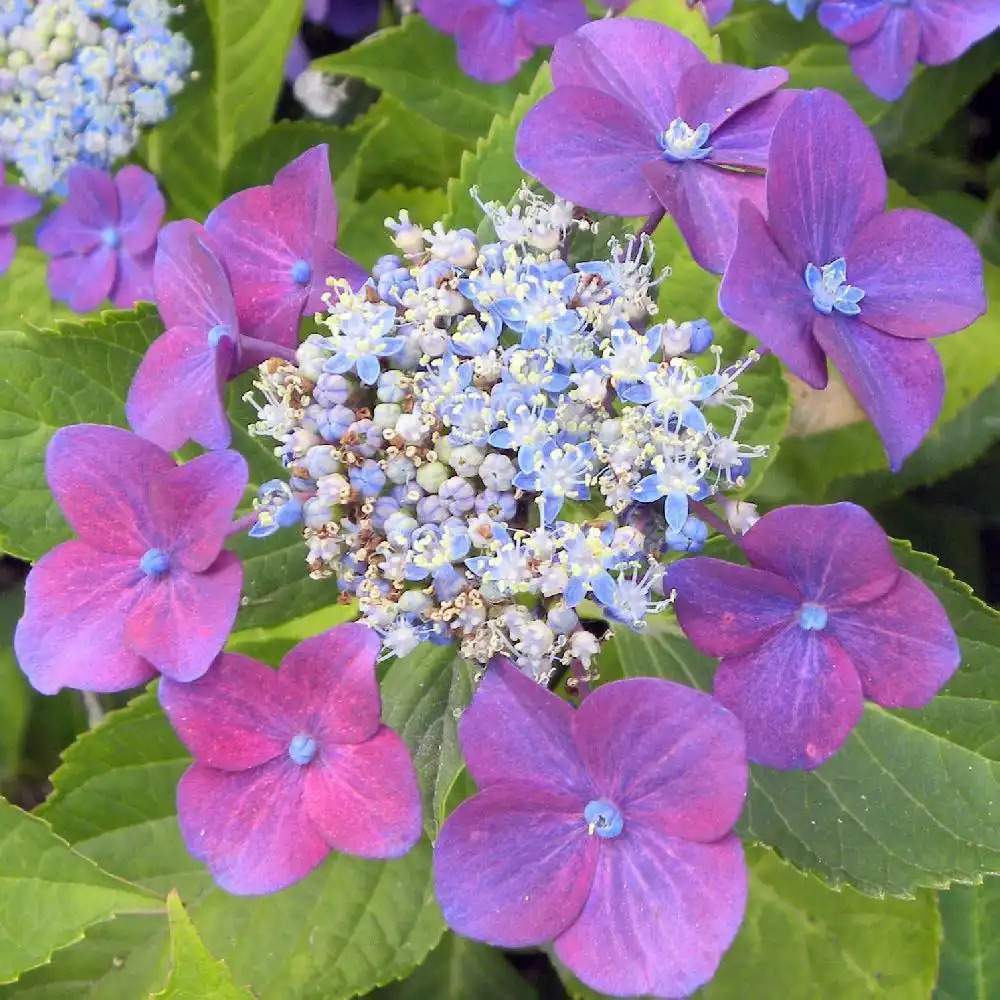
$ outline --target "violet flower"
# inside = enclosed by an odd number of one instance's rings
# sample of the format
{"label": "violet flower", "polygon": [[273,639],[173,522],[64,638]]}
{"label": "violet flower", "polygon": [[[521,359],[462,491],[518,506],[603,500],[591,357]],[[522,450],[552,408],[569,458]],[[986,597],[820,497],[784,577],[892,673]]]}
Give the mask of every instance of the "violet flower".
{"label": "violet flower", "polygon": [[849,56],[854,71],[872,92],[886,100],[897,100],[910,84],[917,62],[934,67],[954,61],[973,45],[1000,27],[1000,0],[821,0],[818,13],[820,23],[849,46]]}
{"label": "violet flower", "polygon": [[322,296],[329,291],[327,277],[345,278],[357,289],[368,277],[362,268],[335,248],[338,214],[329,167],[328,147],[324,143],[308,150],[278,172],[272,184],[237,192],[212,211],[205,224],[220,251],[232,285],[241,332],[247,336],[271,341],[289,347],[297,346],[300,318],[323,308]]}
{"label": "violet flower", "polygon": [[76,312],[89,312],[107,297],[120,308],[131,308],[139,300],[152,300],[152,270],[157,233],[165,213],[165,202],[153,175],[132,164],[122,168],[113,179],[106,172],[90,166],[76,165],[67,174],[69,194],[67,200],[40,225],[37,234],[37,246],[51,257],[48,268],[48,285],[54,298],[64,301]]}
{"label": "violet flower", "polygon": [[127,418],[135,431],[168,451],[176,451],[191,439],[210,449],[227,447],[232,436],[222,391],[226,382],[272,356],[295,356],[291,347],[241,335],[230,281],[220,259],[218,244],[202,226],[190,219],[168,224],[161,233],[155,259],[154,280],[157,304],[166,330],[147,350],[131,383],[126,405]]}
{"label": "violet flower", "polygon": [[144,684],[158,672],[184,682],[203,675],[226,641],[238,609],[243,570],[237,556],[222,548],[236,507],[248,483],[245,459],[232,451],[208,453],[178,467],[166,451],[121,428],[84,424],[59,429],[50,441],[46,455],[46,476],[59,506],[79,538],[58,545],[35,565],[27,577],[25,612],[16,629],[13,645],[21,667],[36,690],[50,695],[64,686],[107,693]]}
{"label": "violet flower", "polygon": [[887,179],[876,141],[842,96],[817,89],[800,95],[775,127],[767,186],[767,220],[753,204],[741,205],[739,236],[720,288],[719,305],[729,319],[758,337],[793,373],[818,390],[827,386],[827,358],[833,362],[881,435],[893,470],[919,445],[939,413],[945,388],[940,361],[928,338],[963,330],[986,310],[982,261],[974,243],[957,227],[929,213],[907,209],[886,212]]}
{"label": "violet flower", "polygon": [[538,47],[553,45],[562,37],[587,23],[588,15],[582,0],[418,0],[418,9],[435,28],[457,39],[459,65],[467,75],[486,83],[498,83],[510,79]]}
{"label": "violet flower", "polygon": [[661,679],[643,678],[606,684],[587,697],[577,711],[502,659],[492,661],[470,706],[459,723],[459,737],[466,764],[481,790],[447,818],[435,847],[435,884],[446,922],[458,933],[502,947],[519,948],[554,940],[555,953],[589,987],[615,995],[687,996],[711,978],[740,926],[745,906],[747,877],[740,840],[730,832],[743,807],[747,783],[744,737],[738,721],[707,695]]}
{"label": "violet flower", "polygon": [[749,758],[780,769],[816,768],[838,750],[861,717],[864,697],[889,708],[920,708],[929,702],[957,669],[961,658],[954,632],[936,596],[919,578],[897,566],[885,533],[866,511],[850,502],[818,507],[790,506],[766,514],[739,539],[750,567],[696,556],[671,565],[665,586],[676,589],[675,610],[682,629],[699,651],[721,659],[714,681],[714,695],[740,718],[746,728]]}
{"label": "violet flower", "polygon": [[6,273],[12,263],[16,250],[16,237],[12,230],[13,226],[34,216],[42,208],[42,199],[15,185],[5,185],[0,175],[0,276]]}
{"label": "violet flower", "polygon": [[610,19],[594,22],[557,42],[550,67],[555,89],[528,112],[517,134],[516,155],[521,166],[561,197],[595,211],[624,216],[648,216],[666,209],[674,218],[699,265],[721,274],[735,240],[737,207],[742,199],[762,206],[771,129],[793,94],[776,90],[789,78],[784,68],[751,70],[736,66],[712,64],[691,41],[667,26],[639,19]]}
{"label": "violet flower", "polygon": [[407,852],[421,836],[421,801],[414,768],[402,738],[380,722],[381,704],[375,668],[380,642],[376,633],[360,624],[344,624],[302,642],[287,654],[278,671],[241,655],[224,653],[206,676],[187,685],[161,680],[158,695],[171,723],[196,759],[178,785],[178,814],[182,835],[192,855],[206,863],[217,883],[229,892],[244,895],[276,892],[303,878],[332,850],[368,858],[395,858]]}

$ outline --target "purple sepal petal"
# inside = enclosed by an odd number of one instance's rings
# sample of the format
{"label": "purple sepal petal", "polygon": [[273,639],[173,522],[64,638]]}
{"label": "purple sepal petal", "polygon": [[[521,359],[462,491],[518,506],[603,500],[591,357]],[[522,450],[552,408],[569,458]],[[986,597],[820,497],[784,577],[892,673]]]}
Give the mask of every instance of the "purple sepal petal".
{"label": "purple sepal petal", "polygon": [[35,233],[35,241],[38,248],[50,256],[59,255],[71,255],[88,253],[101,245],[101,228],[81,222],[68,202],[64,202],[40,223]]}
{"label": "purple sepal petal", "polygon": [[[338,229],[338,213],[329,164],[329,150],[327,144],[320,144],[307,150],[277,172],[269,191],[270,216],[277,234],[285,244],[292,259],[301,258],[312,260],[315,243],[320,242],[332,246],[336,240]],[[325,285],[326,277],[337,272],[329,271],[320,276],[320,283]]]}
{"label": "purple sepal petal", "polygon": [[159,447],[121,428],[90,424],[80,424],[62,428],[53,435],[46,452],[46,478],[59,506],[70,525],[81,539],[101,551],[134,555],[137,560],[150,547],[153,528],[149,511],[148,485],[153,478],[167,473],[175,467],[173,459]]}
{"label": "purple sepal petal", "polygon": [[883,24],[892,8],[882,0],[823,0],[817,15],[821,25],[840,40],[850,45],[855,45],[873,36]]}
{"label": "purple sepal petal", "polygon": [[802,276],[794,271],[773,239],[761,214],[751,203],[740,204],[736,242],[719,290],[719,304],[724,315],[737,325],[755,335],[780,358],[793,373],[815,388],[824,389],[828,380],[825,356],[811,333],[816,314]]}
{"label": "purple sepal petal", "polygon": [[221,339],[214,349],[209,343],[203,328],[177,325],[160,336],[144,354],[129,389],[126,405],[126,417],[136,433],[170,451],[176,451],[191,439],[209,449],[225,448],[230,444],[232,431],[221,391],[232,368],[236,350],[234,341],[227,337]]}
{"label": "purple sepal petal", "polygon": [[116,277],[109,295],[112,303],[118,308],[131,309],[140,301],[151,302],[155,301],[154,275],[155,247],[151,247],[146,251],[134,256],[127,253],[118,254]]}
{"label": "purple sepal petal", "polygon": [[602,685],[584,700],[573,718],[573,735],[599,797],[614,803],[626,816],[626,826],[637,820],[665,835],[706,842],[717,840],[729,833],[743,809],[748,781],[745,740],[740,722],[709,695],[657,678],[639,678]]}
{"label": "purple sepal petal", "polygon": [[106,225],[117,225],[121,219],[121,211],[117,188],[108,172],[94,167],[78,164],[70,168],[66,176],[68,187],[68,196],[64,206],[72,212],[82,225],[92,228],[99,233]]}
{"label": "purple sepal petal", "polygon": [[300,32],[293,38],[286,56],[284,64],[284,75],[287,81],[294,83],[298,76],[309,68],[312,58]]}
{"label": "purple sepal petal", "polygon": [[649,123],[615,98],[589,88],[565,86],[544,97],[526,116],[519,129],[516,140],[516,157],[522,168],[561,196],[593,210],[626,216],[649,215],[658,203],[641,171],[643,163],[657,162],[659,154],[655,133]]}
{"label": "purple sepal petal", "polygon": [[833,92],[819,89],[800,93],[778,120],[773,132],[767,178],[768,229],[795,273],[803,274],[808,262],[821,267],[844,255],[855,230],[884,209],[887,197],[887,179],[876,140],[844,98]]}
{"label": "purple sepal petal", "polygon": [[417,7],[420,13],[429,23],[440,31],[449,34],[454,34],[457,27],[458,19],[464,11],[463,5],[456,4],[453,0],[417,0]]}
{"label": "purple sepal petal", "polygon": [[72,255],[51,258],[47,270],[48,287],[53,298],[65,302],[73,311],[84,313],[93,311],[104,300],[108,298],[116,279],[119,255],[110,247],[103,244],[84,255]]}
{"label": "purple sepal petal", "polygon": [[511,775],[555,794],[588,795],[592,788],[572,736],[572,707],[525,675],[505,658],[495,657],[489,665],[469,708],[464,712],[459,723],[460,744],[470,773],[480,788],[509,781]]}
{"label": "purple sepal petal", "polygon": [[374,31],[378,25],[380,6],[379,0],[333,0],[330,4],[324,18],[327,27],[336,34],[349,39],[358,38]]}
{"label": "purple sepal petal", "polygon": [[131,256],[149,250],[156,243],[158,231],[166,210],[166,203],[153,175],[135,165],[127,165],[121,169],[114,179],[120,203],[121,213],[120,229],[123,247]]}
{"label": "purple sepal petal", "polygon": [[373,736],[355,745],[335,744],[321,747],[315,760],[307,766],[304,787],[304,802],[307,814],[330,846],[335,850],[366,858],[392,858],[402,856],[416,844],[422,832],[422,804],[415,771],[407,748],[400,736],[390,728],[382,725]]}
{"label": "purple sepal petal", "polygon": [[829,631],[851,659],[860,677],[865,696],[878,704],[892,708],[921,708],[931,701],[959,667],[961,656],[954,631],[942,606],[930,588],[910,572],[902,571],[894,588],[883,597],[869,604],[840,611],[830,617]]}
{"label": "purple sepal petal", "polygon": [[768,512],[741,539],[744,551],[752,565],[795,582],[806,600],[819,603],[830,609],[838,609],[866,603],[883,596],[895,586],[900,572],[885,532],[866,510],[852,503],[843,502],[824,506],[790,505]]}
{"label": "purple sepal petal", "polygon": [[15,236],[12,232],[0,230],[0,276],[6,273],[13,261],[17,247],[17,241]]}
{"label": "purple sepal petal", "polygon": [[552,46],[564,37],[589,22],[588,13],[581,0],[521,0],[518,12],[518,21],[521,34],[531,44],[537,46]]}
{"label": "purple sepal petal", "polygon": [[791,583],[780,575],[707,557],[693,557],[672,563],[668,571],[666,585],[678,592],[673,606],[684,633],[701,652],[717,657],[747,652],[778,631],[793,618],[803,601],[802,593]]}
{"label": "purple sepal petal", "polygon": [[331,849],[308,819],[303,802],[304,776],[301,769],[285,757],[247,771],[229,772],[195,764],[181,777],[177,793],[178,817],[183,838],[192,856],[206,863],[215,881],[227,891],[241,896],[276,892],[303,878],[324,859]]}
{"label": "purple sepal petal", "polygon": [[817,768],[840,748],[861,717],[863,706],[862,688],[858,673],[845,651],[822,631],[809,631],[793,624],[748,654],[723,658],[714,677],[714,695],[742,721],[746,732],[748,757],[751,761],[784,770]]}
{"label": "purple sepal petal", "polygon": [[207,570],[196,574],[173,567],[159,579],[146,578],[125,621],[125,643],[129,649],[142,656],[166,676],[178,681],[191,681],[203,675],[221,650],[227,639],[238,610],[243,576],[241,563],[233,553],[224,550]]}
{"label": "purple sepal petal", "polygon": [[921,5],[920,14],[922,25],[919,54],[920,61],[930,66],[937,66],[957,59],[974,44],[1000,27],[1000,0],[936,0]]}
{"label": "purple sepal petal", "polygon": [[709,162],[736,167],[763,170],[768,167],[771,137],[776,123],[798,94],[796,90],[782,90],[771,94],[738,112],[716,133],[711,136],[712,153]]}
{"label": "purple sepal petal", "polygon": [[123,644],[124,619],[137,595],[135,589],[141,577],[137,562],[132,556],[97,551],[85,543],[74,540],[59,545],[40,559],[30,572],[26,582],[25,612],[15,631],[14,648],[19,664],[34,688],[44,694],[54,694],[63,687],[102,692],[122,691],[146,683],[156,674],[151,665]]}
{"label": "purple sepal petal", "polygon": [[380,729],[381,701],[375,670],[380,644],[378,633],[360,623],[346,623],[299,643],[283,659],[279,672],[280,684],[275,711],[292,718],[298,718],[316,730],[311,734],[322,744],[334,743],[355,744],[371,738]]}
{"label": "purple sepal petal", "polygon": [[715,26],[731,13],[735,0],[701,0],[710,26]]}
{"label": "purple sepal petal", "polygon": [[892,471],[898,471],[906,457],[918,447],[936,420],[944,400],[945,380],[940,360],[932,344],[926,341],[899,338],[872,328],[858,318],[838,314],[834,317],[820,317],[813,328],[818,341],[873,424],[882,439]]}
{"label": "purple sepal petal", "polygon": [[921,35],[920,20],[915,10],[895,7],[890,4],[888,15],[877,32],[867,39],[852,46],[848,51],[851,65],[857,75],[876,96],[888,101],[895,101],[903,95],[911,81],[916,67]]}
{"label": "purple sepal petal", "polygon": [[500,83],[514,77],[527,54],[525,44],[518,33],[516,16],[513,10],[504,9],[498,4],[473,7],[467,10],[459,17],[456,28],[456,38],[458,45],[458,60],[463,72],[475,79],[487,83]]}
{"label": "purple sepal petal", "polygon": [[734,835],[708,845],[669,838],[637,821],[627,826],[621,837],[602,850],[590,895],[579,919],[555,941],[555,953],[585,984],[604,993],[620,996],[651,995],[666,997],[687,997],[712,978],[725,951],[731,944],[742,921],[746,905],[747,877],[742,845]]}
{"label": "purple sepal petal", "polygon": [[0,177],[0,229],[9,227],[32,217],[41,209],[43,202],[39,197],[18,186],[4,184]]}
{"label": "purple sepal petal", "polygon": [[676,89],[677,115],[694,127],[706,122],[712,129],[711,143],[714,149],[716,131],[742,110],[766,97],[789,80],[786,69],[771,67],[755,70],[733,65],[706,63],[687,68]]}
{"label": "purple sepal petal", "polygon": [[169,541],[171,559],[188,571],[203,572],[214,562],[222,549],[231,526],[235,510],[247,487],[249,473],[246,460],[234,451],[215,451],[204,454],[170,470],[153,481],[150,487],[149,506],[151,516],[163,538]]}
{"label": "purple sepal petal", "polygon": [[868,325],[897,337],[916,338],[935,337],[964,329],[987,310],[982,258],[974,242],[958,227],[930,213],[900,208],[874,218],[855,235],[848,253],[850,282],[865,290],[861,316]]}
{"label": "purple sepal petal", "polygon": [[237,771],[260,765],[287,753],[289,742],[295,734],[268,711],[278,686],[277,672],[254,659],[233,653],[222,653],[214,662],[211,669],[199,679],[183,684],[164,677],[158,687],[159,700],[173,727],[184,744],[199,762],[217,769]]}
{"label": "purple sepal petal", "polygon": [[445,821],[434,849],[435,892],[446,922],[455,932],[501,947],[525,947],[551,940],[573,923],[587,902],[599,853],[599,838],[589,835],[583,813],[586,799],[537,787],[533,784],[509,783],[489,788],[462,803]]}

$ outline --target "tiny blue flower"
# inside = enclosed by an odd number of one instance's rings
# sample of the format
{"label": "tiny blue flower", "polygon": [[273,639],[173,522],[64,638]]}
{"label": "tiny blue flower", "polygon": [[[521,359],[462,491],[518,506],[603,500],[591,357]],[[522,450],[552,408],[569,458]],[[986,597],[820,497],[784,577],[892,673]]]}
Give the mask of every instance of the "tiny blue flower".
{"label": "tiny blue flower", "polygon": [[828,316],[835,310],[849,316],[858,315],[861,311],[860,303],[866,294],[863,289],[847,284],[847,266],[845,258],[841,257],[820,268],[812,263],[808,263],[805,270],[805,282],[813,296],[813,304],[818,311]]}

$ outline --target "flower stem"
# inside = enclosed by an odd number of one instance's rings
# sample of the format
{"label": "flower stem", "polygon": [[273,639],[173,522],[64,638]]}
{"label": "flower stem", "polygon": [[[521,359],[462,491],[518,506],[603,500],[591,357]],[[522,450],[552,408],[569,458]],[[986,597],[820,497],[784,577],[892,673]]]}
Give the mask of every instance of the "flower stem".
{"label": "flower stem", "polygon": [[708,523],[737,546],[742,547],[741,537],[731,529],[727,522],[707,506],[703,501],[689,500],[689,505],[694,513]]}
{"label": "flower stem", "polygon": [[658,206],[648,217],[640,230],[638,236],[643,234],[651,236],[665,216],[666,212],[664,207]]}
{"label": "flower stem", "polygon": [[256,513],[249,513],[237,519],[232,523],[227,531],[228,536],[244,532],[256,522],[257,517]]}

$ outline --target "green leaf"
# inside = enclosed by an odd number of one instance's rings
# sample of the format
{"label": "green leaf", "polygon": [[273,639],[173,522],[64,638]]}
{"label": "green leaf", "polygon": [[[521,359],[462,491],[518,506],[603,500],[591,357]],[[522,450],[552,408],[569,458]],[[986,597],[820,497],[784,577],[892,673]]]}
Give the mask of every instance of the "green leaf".
{"label": "green leaf", "polygon": [[[235,897],[214,888],[204,868],[187,854],[178,831],[174,801],[177,779],[191,761],[174,735],[153,694],[148,692],[108,717],[67,751],[64,764],[53,777],[54,794],[39,812],[83,854],[147,887],[179,890],[196,931],[212,955],[225,961],[237,983],[247,984],[258,1000],[343,1000],[410,973],[436,944],[444,928],[433,898],[430,845],[424,840],[402,860],[374,862],[334,854],[296,886],[267,897]],[[117,1000],[144,997],[162,987],[167,975],[169,946],[162,922],[132,920],[116,939],[97,934],[60,954],[49,968],[22,981],[26,996],[73,1000]],[[88,969],[88,981],[79,981],[81,967]]]}
{"label": "green leaf", "polygon": [[718,36],[713,34],[702,10],[693,8],[685,3],[679,3],[674,0],[637,0],[627,9],[626,16],[651,20],[667,25],[684,35],[694,43],[711,60],[717,62],[722,58],[721,42]]}
{"label": "green leaf", "polygon": [[463,154],[460,173],[448,183],[448,226],[457,228],[466,227],[476,231],[483,220],[482,211],[470,194],[470,189],[477,185],[482,202],[497,201],[506,205],[517,192],[525,176],[518,165],[514,155],[515,140],[518,127],[530,108],[552,88],[547,65],[538,71],[527,93],[519,96],[508,113],[500,113],[490,124],[488,133],[478,141],[475,151],[467,151]]}
{"label": "green leaf", "polygon": [[166,899],[171,941],[171,974],[165,989],[154,996],[163,1000],[252,1000],[250,993],[237,985],[224,962],[216,961],[205,947],[185,910],[178,894],[172,891]]}
{"label": "green leaf", "polygon": [[[832,884],[850,883],[867,892],[907,895],[922,887],[945,887],[952,882],[975,883],[985,874],[1000,871],[1000,703],[1000,673],[996,669],[1000,638],[1000,615],[981,603],[931,556],[913,552],[906,543],[894,543],[899,564],[927,582],[943,604],[956,631],[962,651],[962,667],[939,697],[922,711],[890,711],[867,702],[863,718],[840,751],[818,770],[782,772],[754,765],[747,808],[741,826],[746,835],[769,845],[798,867],[815,872]],[[641,634],[618,628],[599,659],[603,677],[654,675],[710,690],[715,661],[698,654],[669,617],[661,615]]]}
{"label": "green leaf", "polygon": [[447,932],[438,946],[415,972],[402,981],[382,988],[371,994],[368,1000],[538,1000],[538,992],[520,975],[498,950]]}
{"label": "green leaf", "polygon": [[258,627],[239,630],[230,635],[226,645],[226,650],[259,659],[273,666],[278,666],[285,654],[294,646],[305,639],[319,634],[338,624],[354,620],[357,616],[357,604],[352,601],[347,603],[333,603],[308,614],[286,621],[272,627]]}
{"label": "green leaf", "polygon": [[397,217],[401,209],[406,209],[414,221],[427,226],[444,216],[447,204],[444,190],[430,190],[419,188],[406,188],[398,185],[386,190],[379,191],[366,201],[357,205],[341,223],[340,249],[369,269],[379,257],[394,250],[384,224],[386,217]]}
{"label": "green leaf", "polygon": [[458,65],[454,40],[437,31],[422,18],[410,15],[400,26],[379,31],[347,50],[315,61],[312,67],[325,72],[359,78],[390,95],[431,122],[470,142],[486,132],[495,115],[509,110],[518,94],[526,89],[537,68],[538,60],[530,60],[512,80],[499,85],[482,84],[464,75]]}
{"label": "green leaf", "polygon": [[[834,891],[813,876],[797,872],[765,848],[748,848],[749,894],[746,916],[736,940],[724,957],[716,975],[692,1000],[776,1000],[884,1000],[926,1000],[936,978],[940,924],[933,894],[925,891],[914,900],[874,899],[849,888]],[[573,1000],[598,1000],[602,996],[584,986],[563,967],[557,967]]]}
{"label": "green leaf", "polygon": [[185,5],[177,26],[194,45],[196,78],[190,80],[178,98],[174,115],[151,132],[144,145],[146,161],[167,192],[174,212],[202,220],[226,194],[226,173],[235,151],[269,128],[282,83],[285,56],[302,19],[303,0],[263,4],[258,0],[209,0]]}
{"label": "green leaf", "polygon": [[0,925],[5,930],[0,939],[0,983],[11,982],[22,973],[45,963],[55,951],[80,939],[86,927],[125,912],[155,912],[162,909],[162,902],[153,894],[104,872],[93,863],[74,851],[43,822],[0,799],[0,883],[4,887],[0,899]]}
{"label": "green leaf", "polygon": [[1000,878],[989,878],[980,886],[955,886],[939,895],[939,905],[944,931],[938,984],[933,996],[935,1000],[990,1000],[1000,995],[1000,945],[995,931],[1000,922]]}
{"label": "green leaf", "polygon": [[460,713],[471,701],[473,687],[472,664],[456,656],[453,648],[424,644],[407,657],[392,660],[382,680],[383,712],[386,724],[396,729],[404,739],[413,757],[425,804],[425,827],[431,837],[435,836],[445,816],[449,795],[464,767],[458,742],[457,725]]}
{"label": "green leaf", "polygon": [[22,752],[31,706],[31,694],[29,686],[17,663],[12,646],[14,629],[23,609],[23,588],[18,584],[0,593],[0,787],[14,781],[20,772]]}
{"label": "green leaf", "polygon": [[2,276],[3,294],[0,298],[0,328],[20,328],[25,325],[39,325],[48,324],[58,317],[69,315],[67,308],[51,299],[46,282],[47,256],[33,246],[21,244],[7,272]]}

